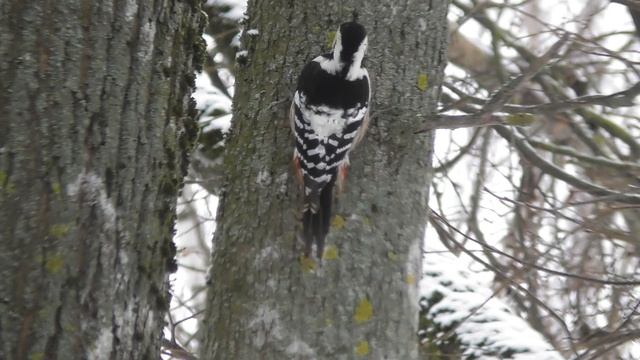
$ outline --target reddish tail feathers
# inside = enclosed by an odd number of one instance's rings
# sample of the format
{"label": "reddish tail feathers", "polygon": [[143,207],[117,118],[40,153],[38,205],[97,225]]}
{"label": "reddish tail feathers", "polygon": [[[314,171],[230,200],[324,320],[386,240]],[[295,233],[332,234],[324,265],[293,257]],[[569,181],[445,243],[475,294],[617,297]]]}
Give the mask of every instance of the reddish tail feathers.
{"label": "reddish tail feathers", "polygon": [[301,186],[302,184],[303,186],[303,176],[302,169],[300,163],[300,158],[294,153],[293,157],[293,161],[294,171],[296,178]]}
{"label": "reddish tail feathers", "polygon": [[348,161],[346,161],[338,167],[337,186],[336,186],[338,194],[342,194],[344,192],[348,175],[349,165]]}

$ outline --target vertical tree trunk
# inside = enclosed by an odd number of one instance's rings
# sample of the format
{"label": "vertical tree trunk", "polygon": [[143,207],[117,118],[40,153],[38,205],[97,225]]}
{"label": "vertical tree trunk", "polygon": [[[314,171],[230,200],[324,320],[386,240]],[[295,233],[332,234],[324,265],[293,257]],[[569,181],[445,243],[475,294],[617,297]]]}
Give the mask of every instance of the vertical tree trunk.
{"label": "vertical tree trunk", "polygon": [[198,1],[90,1],[32,1],[11,0],[0,3],[0,359],[158,359],[164,316],[168,303],[167,272],[173,268],[174,247],[171,240],[177,191],[186,168],[186,159],[198,129],[192,118],[191,92],[194,66],[200,64],[202,19]]}
{"label": "vertical tree trunk", "polygon": [[[418,282],[421,272],[421,248],[426,220],[432,144],[431,136],[413,135],[435,110],[445,61],[447,1],[351,1],[297,2],[271,0],[249,2],[249,17],[245,28],[258,30],[258,35],[243,35],[248,55],[237,76],[234,121],[225,159],[226,181],[214,244],[213,267],[202,357],[209,359],[341,359],[360,357],[375,359],[417,359]],[[370,49],[366,65],[371,75],[374,92],[373,120],[364,142],[351,156],[352,166],[346,192],[339,198],[323,262],[302,261],[293,247],[300,224],[300,197],[290,167],[293,143],[286,116],[297,75],[304,63],[327,48],[329,35],[340,22],[351,20],[352,9],[357,9],[369,35]]]}

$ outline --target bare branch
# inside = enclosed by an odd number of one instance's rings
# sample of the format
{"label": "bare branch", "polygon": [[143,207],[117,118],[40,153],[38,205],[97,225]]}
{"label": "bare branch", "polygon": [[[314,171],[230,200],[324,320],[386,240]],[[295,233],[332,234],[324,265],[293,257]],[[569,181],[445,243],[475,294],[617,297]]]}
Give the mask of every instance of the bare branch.
{"label": "bare branch", "polygon": [[437,115],[430,117],[425,127],[413,133],[419,134],[436,129],[450,129],[483,127],[497,125],[508,125],[515,126],[519,125],[524,126],[528,125],[534,121],[534,116],[530,114],[471,114],[467,115]]}
{"label": "bare branch", "polygon": [[579,109],[575,111],[587,121],[597,125],[606,131],[611,135],[619,139],[628,145],[635,156],[640,156],[640,144],[635,139],[633,135],[619,125],[596,113],[587,109]]}
{"label": "bare branch", "polygon": [[640,93],[640,83],[639,83],[626,90],[607,95],[596,95],[584,96],[566,100],[566,101],[546,103],[537,105],[505,105],[501,110],[505,112],[534,113],[550,113],[570,110],[586,106],[599,105],[605,106],[611,108],[628,107],[635,106],[634,100]]}
{"label": "bare branch", "polygon": [[626,6],[633,10],[640,11],[640,1],[636,0],[610,0],[610,2],[615,3],[621,4]]}
{"label": "bare branch", "polygon": [[[473,259],[495,273],[499,277],[510,283],[515,288],[527,295],[530,300],[546,310],[548,314],[558,322],[564,331],[566,335],[573,352],[577,354],[577,350],[573,343],[571,333],[563,318],[559,315],[544,302],[537,297],[524,287],[514,280],[509,276],[498,269],[461,245],[453,236],[450,240],[460,248],[464,252]],[[449,227],[454,231],[471,240],[475,240],[460,231],[447,222],[445,218],[431,210],[431,214],[436,216],[439,220]],[[481,245],[485,247],[489,245]]]}
{"label": "bare branch", "polygon": [[428,126],[415,132],[416,134],[425,132],[433,129],[440,128],[452,129],[462,127],[472,127],[494,125],[509,125],[508,118],[501,118],[492,114],[504,106],[507,101],[528,81],[534,77],[552,58],[557,57],[560,50],[566,43],[569,37],[566,33],[557,41],[541,56],[533,60],[528,68],[510,81],[501,88],[488,100],[483,108],[477,114],[456,116],[457,115],[440,115],[430,119]]}
{"label": "bare branch", "polygon": [[[453,231],[466,239],[471,241],[492,252],[508,258],[521,264],[528,267],[554,275],[582,280],[584,281],[613,286],[636,286],[640,285],[640,280],[608,280],[596,278],[550,269],[518,258],[469,236],[450,224],[443,216],[432,210],[431,211],[432,215],[436,216],[437,220],[441,222]],[[454,242],[457,241],[453,238],[449,239]],[[460,246],[462,245],[456,242],[456,245]]]}
{"label": "bare branch", "polygon": [[162,339],[162,353],[168,355],[175,359],[182,360],[198,360],[198,358],[192,353],[181,346],[175,341],[171,341],[165,338],[166,339]]}
{"label": "bare branch", "polygon": [[621,170],[627,170],[631,169],[640,170],[640,165],[632,162],[611,160],[601,156],[590,156],[576,151],[572,148],[565,146],[555,145],[545,141],[529,138],[527,140],[532,146],[558,154],[570,156],[584,162],[596,165],[600,165],[618,169]]}
{"label": "bare branch", "polygon": [[512,143],[520,153],[526,159],[542,171],[575,187],[597,196],[610,196],[612,201],[616,201],[625,203],[636,204],[640,204],[640,194],[625,193],[614,191],[579,178],[566,172],[562,169],[539,156],[525,138],[521,135],[503,126],[497,126],[493,128],[506,140]]}

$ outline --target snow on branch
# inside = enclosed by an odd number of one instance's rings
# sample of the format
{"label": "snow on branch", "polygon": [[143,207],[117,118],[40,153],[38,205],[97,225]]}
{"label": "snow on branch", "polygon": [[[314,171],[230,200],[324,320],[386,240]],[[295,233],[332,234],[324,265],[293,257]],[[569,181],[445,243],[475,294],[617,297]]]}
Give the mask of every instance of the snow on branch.
{"label": "snow on branch", "polygon": [[424,351],[430,355],[457,358],[468,360],[475,359],[560,360],[564,359],[541,335],[530,327],[527,322],[515,314],[469,271],[461,267],[454,255],[430,253],[426,256],[424,264],[424,276],[421,282],[421,295],[420,336]]}

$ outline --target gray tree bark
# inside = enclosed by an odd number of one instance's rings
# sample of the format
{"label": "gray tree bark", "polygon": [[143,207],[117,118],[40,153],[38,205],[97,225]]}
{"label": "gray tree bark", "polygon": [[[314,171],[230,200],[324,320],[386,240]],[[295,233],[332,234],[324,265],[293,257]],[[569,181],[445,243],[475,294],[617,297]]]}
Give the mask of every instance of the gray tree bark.
{"label": "gray tree bark", "polygon": [[9,0],[0,3],[0,359],[158,359],[164,319],[169,300],[167,274],[175,267],[172,237],[176,197],[197,132],[191,98],[194,66],[200,65],[204,46],[200,36],[205,21],[198,1],[89,1],[33,1]]}
{"label": "gray tree bark", "polygon": [[[203,331],[205,338],[201,351],[202,359],[416,359],[418,355],[417,329],[418,321],[417,286],[421,273],[421,248],[426,220],[432,145],[432,135],[413,135],[435,110],[445,62],[447,31],[446,17],[448,1],[444,0],[419,1],[411,0],[294,2],[281,0],[249,1],[246,29],[258,29],[258,36],[244,34],[244,43],[248,53],[237,73],[233,128],[226,145],[225,166],[226,181],[218,216],[218,226],[214,240],[212,281]],[[301,248],[293,250],[300,227],[300,197],[290,166],[293,142],[286,118],[297,75],[306,61],[327,49],[329,34],[341,22],[350,20],[352,9],[357,9],[369,33],[369,51],[367,63],[374,91],[372,122],[364,142],[352,155],[350,177],[346,191],[339,199],[322,263],[300,259]]]}

